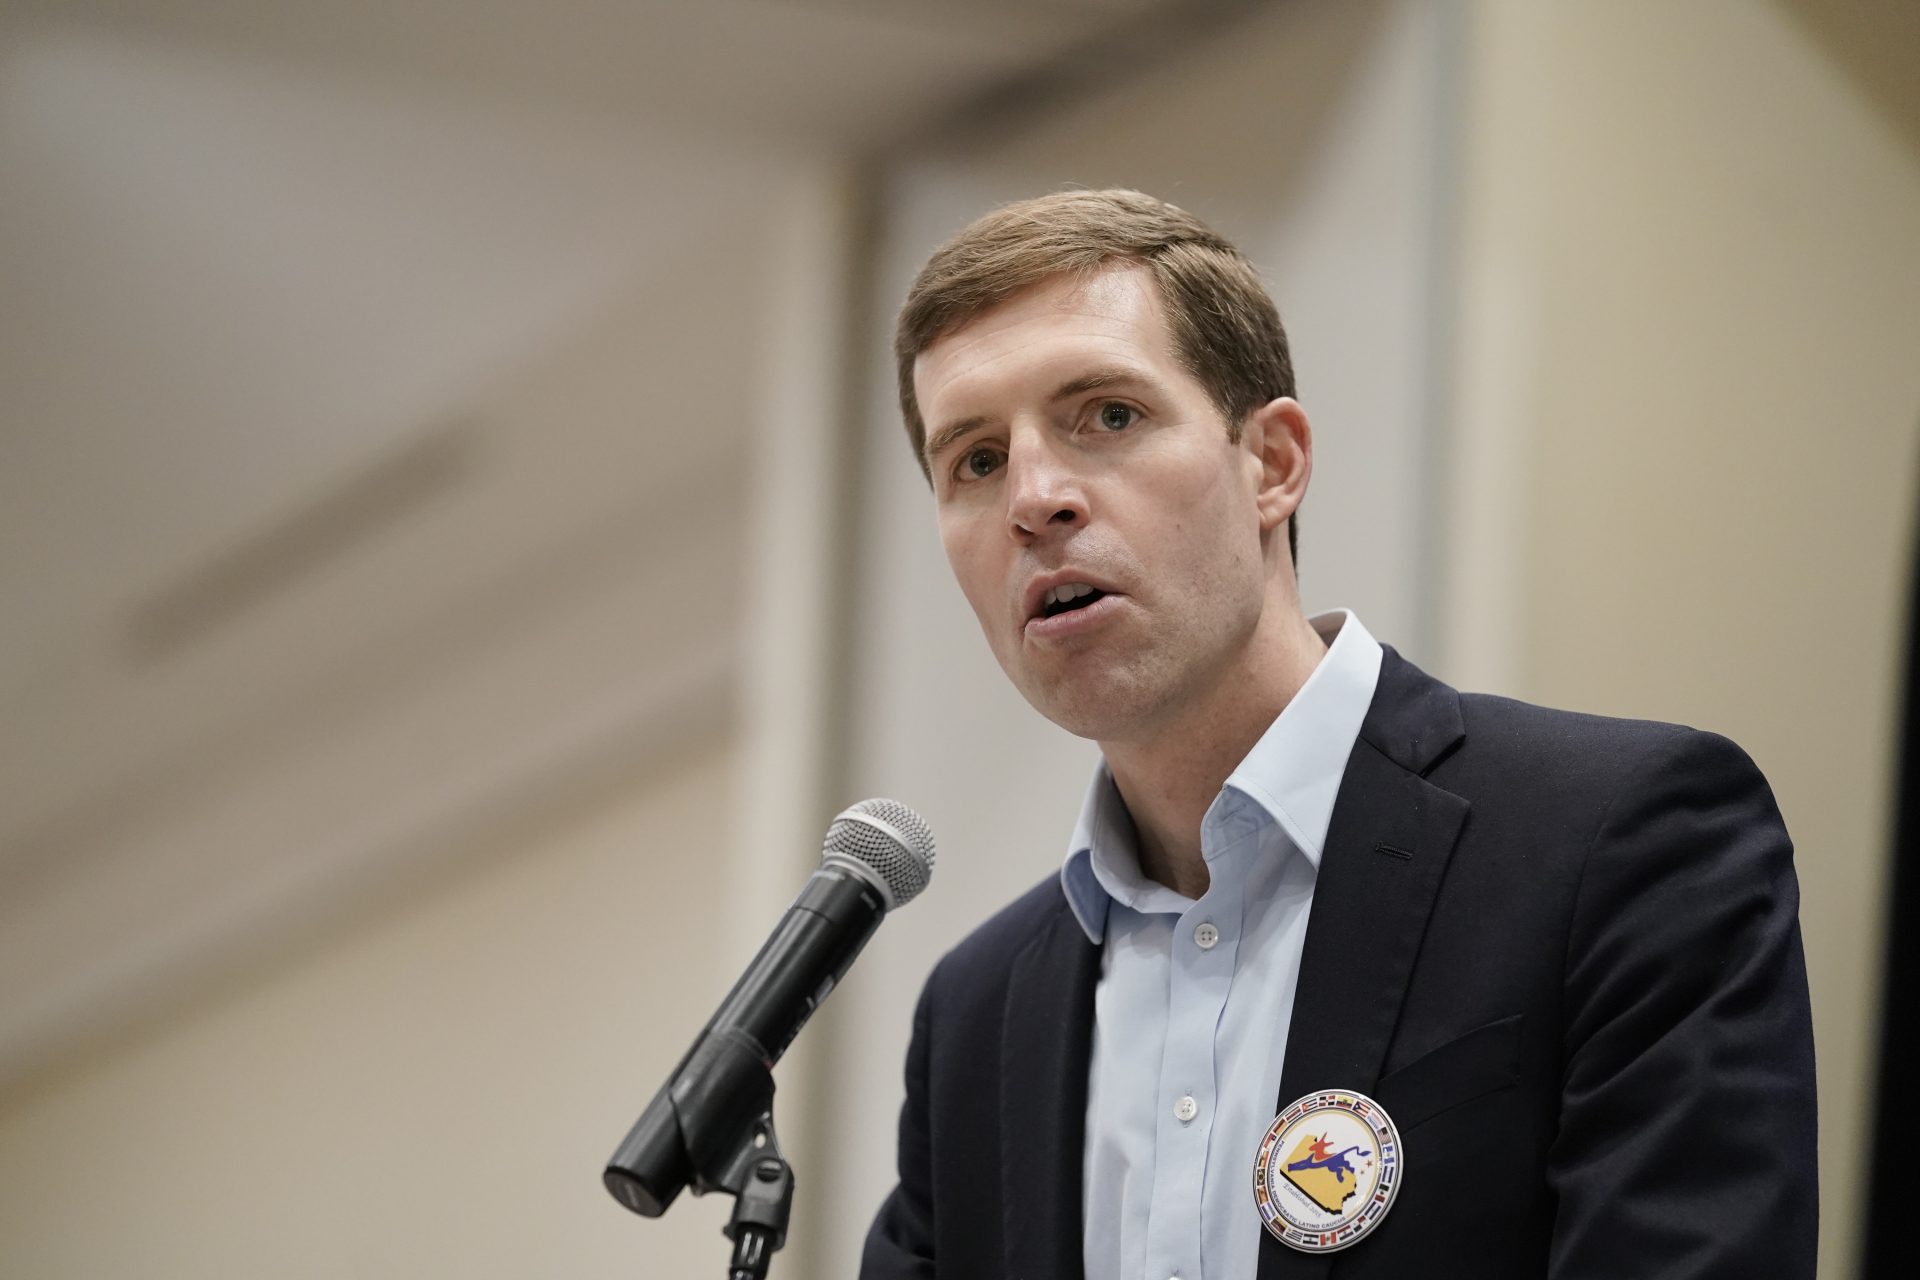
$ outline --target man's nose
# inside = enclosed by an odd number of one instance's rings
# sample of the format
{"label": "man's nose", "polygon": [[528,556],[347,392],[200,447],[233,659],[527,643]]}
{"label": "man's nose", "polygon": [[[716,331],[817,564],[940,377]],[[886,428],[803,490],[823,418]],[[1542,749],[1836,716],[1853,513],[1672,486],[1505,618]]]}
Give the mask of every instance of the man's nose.
{"label": "man's nose", "polygon": [[1018,433],[1010,443],[1007,461],[1010,530],[1017,539],[1030,540],[1085,525],[1089,513],[1083,480],[1057,442],[1038,432]]}

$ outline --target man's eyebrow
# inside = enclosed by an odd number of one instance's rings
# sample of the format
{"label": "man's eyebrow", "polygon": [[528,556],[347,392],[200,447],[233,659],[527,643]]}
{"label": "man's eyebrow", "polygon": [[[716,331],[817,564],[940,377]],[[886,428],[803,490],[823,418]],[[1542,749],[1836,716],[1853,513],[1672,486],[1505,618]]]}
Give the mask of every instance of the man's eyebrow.
{"label": "man's eyebrow", "polygon": [[[1095,390],[1120,385],[1151,385],[1151,380],[1133,369],[1113,367],[1093,371],[1062,383],[1048,396],[1051,404]],[[950,424],[929,438],[924,449],[924,455],[930,461],[957,440],[980,428],[990,420],[984,415],[976,415]]]}
{"label": "man's eyebrow", "polygon": [[927,440],[923,453],[930,462],[955,441],[974,431],[987,423],[988,419],[984,414],[961,420],[946,426]]}
{"label": "man's eyebrow", "polygon": [[1095,371],[1072,379],[1062,384],[1052,393],[1050,400],[1054,402],[1075,397],[1090,391],[1118,385],[1149,385],[1151,380],[1134,370],[1122,367],[1112,367]]}

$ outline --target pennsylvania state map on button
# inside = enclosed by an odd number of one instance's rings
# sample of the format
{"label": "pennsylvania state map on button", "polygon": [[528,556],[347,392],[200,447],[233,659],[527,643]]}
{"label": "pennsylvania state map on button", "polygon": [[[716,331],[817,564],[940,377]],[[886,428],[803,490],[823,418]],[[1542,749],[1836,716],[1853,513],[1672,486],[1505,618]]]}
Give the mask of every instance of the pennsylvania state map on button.
{"label": "pennsylvania state map on button", "polygon": [[1306,1094],[1275,1118],[1260,1146],[1254,1171],[1254,1194],[1265,1228],[1279,1240],[1303,1252],[1322,1253],[1347,1248],[1361,1240],[1382,1221],[1397,1195],[1403,1152],[1395,1125],[1380,1104],[1354,1091],[1330,1090]]}

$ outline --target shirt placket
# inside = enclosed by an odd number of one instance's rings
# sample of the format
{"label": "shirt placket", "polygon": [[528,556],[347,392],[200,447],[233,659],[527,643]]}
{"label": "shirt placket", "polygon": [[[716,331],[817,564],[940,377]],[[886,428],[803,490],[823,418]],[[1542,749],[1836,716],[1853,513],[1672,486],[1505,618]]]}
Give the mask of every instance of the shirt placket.
{"label": "shirt placket", "polygon": [[1231,808],[1209,815],[1202,828],[1202,845],[1211,876],[1207,893],[1178,917],[1171,940],[1167,1030],[1156,1101],[1156,1158],[1145,1260],[1146,1280],[1202,1280],[1202,1206],[1207,1158],[1218,1104],[1216,1060],[1218,1032],[1232,983],[1241,925],[1242,889],[1247,870],[1247,850],[1255,838],[1255,825]]}

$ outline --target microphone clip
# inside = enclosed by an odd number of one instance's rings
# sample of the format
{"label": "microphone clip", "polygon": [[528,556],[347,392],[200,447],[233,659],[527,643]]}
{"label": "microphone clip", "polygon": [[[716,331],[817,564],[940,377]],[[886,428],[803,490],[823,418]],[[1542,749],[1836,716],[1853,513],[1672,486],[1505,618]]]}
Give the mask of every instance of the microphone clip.
{"label": "microphone clip", "polygon": [[728,1280],[765,1280],[772,1253],[784,1247],[795,1185],[792,1168],[780,1152],[770,1110],[756,1120],[752,1137],[716,1187],[736,1196],[732,1217],[724,1232],[734,1243]]}

